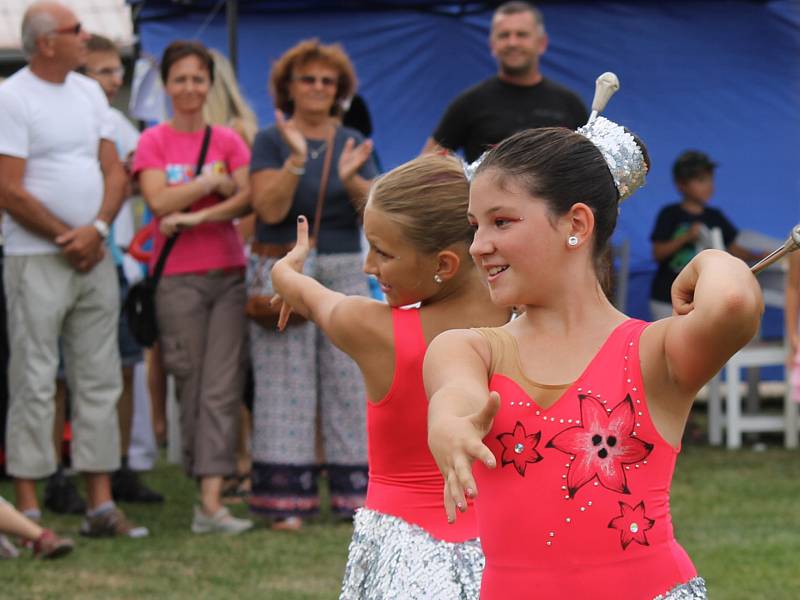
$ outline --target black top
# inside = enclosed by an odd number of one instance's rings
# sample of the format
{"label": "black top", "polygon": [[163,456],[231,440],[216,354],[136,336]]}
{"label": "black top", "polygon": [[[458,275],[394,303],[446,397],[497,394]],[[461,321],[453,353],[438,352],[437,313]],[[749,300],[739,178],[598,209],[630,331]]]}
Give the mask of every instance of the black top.
{"label": "black top", "polygon": [[526,129],[556,126],[566,127],[573,130],[585,124],[588,119],[587,109],[579,97],[570,90],[546,78],[532,86],[519,86],[504,82],[496,76],[482,82],[460,94],[448,107],[433,135],[433,139],[441,146],[454,151],[463,148],[466,160],[471,162],[478,158],[485,150],[513,134]]}
{"label": "black top", "polygon": [[346,127],[357,130],[363,135],[368,138],[372,135],[373,128],[370,113],[367,105],[365,101],[360,95],[356,94],[352,99],[349,108],[342,118],[342,124]]}
{"label": "black top", "polygon": [[[347,127],[337,127],[334,139],[334,148],[317,244],[319,254],[360,252],[359,215],[351,202],[348,194],[338,175],[338,162],[343,148],[348,138],[354,138],[357,146],[365,140],[360,133]],[[258,242],[275,243],[288,243],[296,240],[296,218],[303,214],[313,226],[325,153],[324,140],[308,140],[309,153],[305,166],[305,173],[300,177],[291,207],[284,220],[277,224],[267,224],[258,219],[256,226],[256,238]],[[254,141],[250,169],[251,173],[266,169],[280,169],[290,154],[290,150],[281,137],[277,128],[273,125],[259,132]],[[378,174],[372,156],[359,169],[358,174],[369,181]]]}
{"label": "black top", "polygon": [[[706,206],[701,214],[693,214],[686,211],[679,203],[665,206],[659,213],[650,238],[652,242],[666,242],[681,236],[696,222],[702,223],[710,229],[717,227],[721,230],[725,247],[729,246],[735,239],[738,232],[734,225],[717,209]],[[671,286],[678,274],[698,252],[695,243],[691,242],[686,244],[669,257],[659,263],[651,288],[651,299],[671,304]]]}

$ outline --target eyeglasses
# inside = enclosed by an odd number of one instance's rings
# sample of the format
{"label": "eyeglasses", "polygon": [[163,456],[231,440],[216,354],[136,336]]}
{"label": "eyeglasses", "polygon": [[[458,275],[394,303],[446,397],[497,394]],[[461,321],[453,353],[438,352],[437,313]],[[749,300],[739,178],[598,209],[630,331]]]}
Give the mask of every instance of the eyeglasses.
{"label": "eyeglasses", "polygon": [[79,21],[76,24],[52,30],[52,33],[57,34],[69,34],[77,36],[81,33],[82,29],[82,25]]}
{"label": "eyeglasses", "polygon": [[118,67],[107,67],[97,70],[86,70],[86,73],[99,77],[107,78],[114,77],[124,79],[125,73],[125,69],[123,65]]}
{"label": "eyeglasses", "polygon": [[297,76],[292,79],[306,85],[312,86],[319,82],[325,87],[329,87],[337,85],[337,79],[332,77],[325,77],[327,76],[318,77],[310,75],[304,75],[300,76]]}

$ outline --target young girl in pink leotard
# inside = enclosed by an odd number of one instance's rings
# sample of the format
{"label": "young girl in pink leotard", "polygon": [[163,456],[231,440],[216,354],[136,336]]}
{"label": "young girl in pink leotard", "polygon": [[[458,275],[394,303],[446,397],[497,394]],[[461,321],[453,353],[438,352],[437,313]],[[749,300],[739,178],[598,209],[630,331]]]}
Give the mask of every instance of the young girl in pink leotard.
{"label": "young girl in pink leotard", "polygon": [[[428,342],[440,332],[454,328],[500,325],[508,320],[509,312],[492,304],[483,280],[468,253],[473,231],[466,218],[469,186],[460,163],[452,157],[424,156],[398,167],[374,182],[364,213],[364,231],[370,246],[364,270],[378,279],[388,304],[356,296],[345,296],[300,273],[309,250],[307,221],[298,222],[298,245],[271,270],[275,290],[292,309],[313,320],[334,343],[358,364],[364,377],[368,398],[367,411],[369,482],[365,507],[357,513],[341,599],[379,599],[386,598],[462,600],[477,599],[483,560],[473,514],[453,528],[447,524],[442,499],[443,480],[427,447],[427,403],[422,378],[422,364]],[[399,308],[419,303],[419,308]]]}
{"label": "young girl in pink leotard", "polygon": [[446,479],[445,502],[450,520],[468,515],[466,498],[474,497],[485,561],[481,599],[526,598],[616,600],[689,599],[706,598],[705,585],[683,549],[675,542],[669,508],[670,483],[685,422],[696,392],[756,331],[763,306],[759,287],[744,263],[718,250],[700,253],[681,273],[671,289],[675,316],[650,324],[628,318],[610,305],[597,279],[617,217],[619,201],[643,183],[647,160],[642,146],[619,126],[601,118],[578,133],[562,129],[529,130],[510,137],[487,154],[471,185],[469,213],[476,231],[470,252],[483,271],[493,300],[500,305],[524,304],[524,315],[500,328],[448,331],[432,342],[425,360],[425,383],[430,397],[429,436],[431,450]]}

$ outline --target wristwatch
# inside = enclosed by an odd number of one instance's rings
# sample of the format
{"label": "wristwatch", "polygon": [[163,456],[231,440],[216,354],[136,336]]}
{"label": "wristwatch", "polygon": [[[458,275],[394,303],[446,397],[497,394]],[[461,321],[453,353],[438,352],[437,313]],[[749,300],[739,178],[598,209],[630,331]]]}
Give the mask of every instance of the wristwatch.
{"label": "wristwatch", "polygon": [[103,240],[107,239],[110,233],[109,226],[107,223],[100,219],[95,219],[92,224],[97,231],[100,235]]}

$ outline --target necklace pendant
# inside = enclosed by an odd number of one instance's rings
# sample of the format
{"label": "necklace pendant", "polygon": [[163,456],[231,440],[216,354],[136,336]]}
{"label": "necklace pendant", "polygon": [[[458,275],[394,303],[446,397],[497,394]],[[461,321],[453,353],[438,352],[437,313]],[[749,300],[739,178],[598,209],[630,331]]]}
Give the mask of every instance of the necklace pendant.
{"label": "necklace pendant", "polygon": [[322,143],[319,147],[315,148],[309,148],[308,153],[311,159],[314,160],[318,158],[322,152],[326,149],[327,145],[327,141]]}

